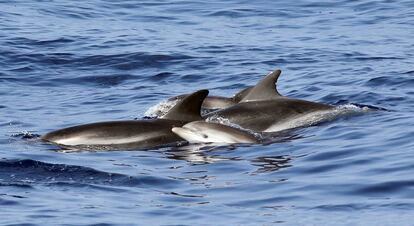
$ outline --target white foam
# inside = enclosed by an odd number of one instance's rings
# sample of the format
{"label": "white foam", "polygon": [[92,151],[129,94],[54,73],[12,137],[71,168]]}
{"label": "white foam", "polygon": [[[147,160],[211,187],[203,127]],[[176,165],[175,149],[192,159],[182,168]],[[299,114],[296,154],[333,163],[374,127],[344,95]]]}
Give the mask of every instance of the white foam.
{"label": "white foam", "polygon": [[[167,114],[169,110],[175,106],[180,100],[178,99],[174,100],[164,100],[153,106],[152,106],[144,113],[144,117],[155,118],[160,118],[166,114]],[[201,108],[201,115],[205,115],[211,112],[212,111],[211,109],[207,109]]]}
{"label": "white foam", "polygon": [[145,117],[155,118],[159,118],[163,116],[173,107],[177,104],[178,100],[178,99],[176,100],[164,100],[159,103],[155,105],[150,107],[144,114]]}
{"label": "white foam", "polygon": [[37,134],[32,133],[26,130],[24,130],[18,133],[14,133],[10,135],[13,137],[21,137],[25,139],[30,139],[39,137],[39,135]]}

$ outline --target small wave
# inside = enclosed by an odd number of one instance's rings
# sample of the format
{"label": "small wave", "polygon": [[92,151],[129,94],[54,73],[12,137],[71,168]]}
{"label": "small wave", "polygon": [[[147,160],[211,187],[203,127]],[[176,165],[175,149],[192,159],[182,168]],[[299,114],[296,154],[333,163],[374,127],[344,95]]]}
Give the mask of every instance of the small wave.
{"label": "small wave", "polygon": [[[195,58],[191,56],[178,53],[162,54],[142,52],[136,52],[116,54],[111,54],[83,55],[65,52],[41,53],[38,52],[34,53],[8,52],[1,52],[10,62],[19,62],[19,64],[27,64],[31,65],[33,64],[57,67],[65,67],[83,69],[88,69],[96,67],[111,67],[120,70],[130,70],[146,68],[161,68],[167,65],[174,64]],[[33,45],[37,45],[39,43],[35,42]]]}
{"label": "small wave", "polygon": [[31,186],[34,184],[52,185],[72,184],[76,184],[80,186],[85,185],[96,185],[100,186],[105,185],[133,187],[149,185],[150,186],[159,186],[168,188],[172,186],[174,181],[170,179],[147,176],[142,176],[138,177],[115,173],[106,172],[87,167],[74,165],[48,163],[29,159],[25,159],[23,160],[4,160],[0,161],[0,186]]}
{"label": "small wave", "polygon": [[29,140],[32,139],[36,139],[40,137],[41,135],[29,132],[30,131],[21,131],[23,132],[14,133],[10,136],[13,137],[15,137]]}
{"label": "small wave", "polygon": [[389,181],[372,184],[362,186],[353,193],[357,194],[370,195],[387,194],[394,193],[398,192],[399,194],[407,192],[409,194],[411,194],[410,190],[414,187],[414,181],[410,180],[397,180],[393,181]]}
{"label": "small wave", "polygon": [[121,84],[126,81],[129,80],[135,79],[136,78],[132,75],[128,74],[116,74],[112,75],[102,75],[84,76],[72,78],[63,78],[49,79],[55,83],[65,84],[84,85],[93,85],[103,87],[108,87],[115,86]]}
{"label": "small wave", "polygon": [[72,39],[64,37],[60,37],[60,38],[44,40],[37,40],[30,44],[35,45],[44,46],[48,46],[48,47],[52,45],[63,45],[68,43],[72,43],[75,42],[75,39]]}
{"label": "small wave", "polygon": [[[149,108],[144,114],[144,118],[159,118],[163,116],[172,108],[177,104],[180,99],[166,99],[168,100],[163,100],[157,104],[153,106],[149,107]],[[202,108],[201,110],[201,114],[202,116],[212,112],[215,109],[208,109]]]}
{"label": "small wave", "polygon": [[357,107],[361,109],[363,109],[367,111],[391,111],[391,110],[381,107],[372,105],[362,104],[349,102],[348,100],[340,99],[333,105],[340,106],[350,106]]}
{"label": "small wave", "polygon": [[413,87],[414,83],[414,79],[412,78],[407,77],[389,76],[379,76],[381,77],[377,77],[373,78],[366,82],[366,85],[370,87],[397,87],[404,88]]}
{"label": "small wave", "polygon": [[208,16],[213,17],[224,17],[235,18],[239,18],[247,16],[244,12],[239,11],[235,10],[220,10],[222,11],[218,11],[208,14]]}
{"label": "small wave", "polygon": [[142,69],[143,68],[154,67],[159,68],[166,65],[186,60],[193,58],[193,57],[187,55],[171,53],[172,54],[157,54],[142,52],[132,52],[134,53],[129,53],[106,55],[94,55],[86,56],[75,59],[73,62],[82,67],[101,66],[111,66],[117,69],[122,70]]}

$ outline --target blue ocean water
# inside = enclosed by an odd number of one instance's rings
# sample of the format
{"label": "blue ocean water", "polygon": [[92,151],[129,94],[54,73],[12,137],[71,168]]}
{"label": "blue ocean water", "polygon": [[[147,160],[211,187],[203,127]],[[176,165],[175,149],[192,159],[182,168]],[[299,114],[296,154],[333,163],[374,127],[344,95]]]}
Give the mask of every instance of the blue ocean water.
{"label": "blue ocean water", "polygon": [[[414,100],[414,2],[409,0],[358,1],[350,0],[328,1],[243,1],[174,1],[170,0],[120,1],[95,0],[87,1],[41,1],[3,0],[0,4],[0,225],[313,225],[411,225],[414,218]],[[152,106],[172,96],[206,88],[214,95],[231,96],[240,89],[254,84],[268,72],[277,68],[283,71],[277,87],[286,96],[333,104],[355,103],[388,109],[338,119],[330,122],[296,131],[292,139],[270,144],[209,147],[190,146],[149,150],[98,152],[88,151],[65,153],[54,146],[37,141],[37,136],[55,129],[90,122],[140,118]]]}

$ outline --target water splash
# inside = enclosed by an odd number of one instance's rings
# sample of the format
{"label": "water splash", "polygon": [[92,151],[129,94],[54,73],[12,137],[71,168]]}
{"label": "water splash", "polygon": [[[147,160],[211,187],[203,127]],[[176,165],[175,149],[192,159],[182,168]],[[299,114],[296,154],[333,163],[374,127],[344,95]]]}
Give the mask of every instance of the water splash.
{"label": "water splash", "polygon": [[177,104],[178,100],[164,100],[155,105],[150,107],[144,114],[144,117],[155,118],[159,118],[163,116],[173,107]]}
{"label": "water splash", "polygon": [[27,140],[34,139],[36,139],[40,137],[41,135],[29,132],[30,131],[22,131],[20,132],[11,134],[11,137],[15,137]]}
{"label": "water splash", "polygon": [[[166,99],[168,100],[163,100],[157,104],[153,106],[150,107],[144,114],[144,118],[160,118],[163,116],[181,100],[179,99]],[[201,114],[202,116],[214,111],[214,109],[209,109],[201,108]]]}

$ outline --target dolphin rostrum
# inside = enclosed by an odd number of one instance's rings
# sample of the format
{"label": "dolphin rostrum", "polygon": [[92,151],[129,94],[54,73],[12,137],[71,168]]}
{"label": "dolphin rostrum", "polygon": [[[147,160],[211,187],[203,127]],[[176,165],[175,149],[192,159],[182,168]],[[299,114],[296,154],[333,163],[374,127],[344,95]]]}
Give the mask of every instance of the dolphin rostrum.
{"label": "dolphin rostrum", "polygon": [[54,131],[46,134],[41,137],[42,140],[60,145],[66,147],[82,148],[122,149],[150,148],[184,141],[170,130],[174,127],[179,127],[189,122],[201,119],[200,113],[200,109],[203,101],[208,94],[208,90],[201,90],[187,96],[178,103],[165,115],[161,119],[139,120],[117,121],[100,122],[75,126]]}
{"label": "dolphin rostrum", "polygon": [[254,135],[246,131],[240,130],[240,129],[225,125],[216,123],[201,121],[195,121],[188,123],[181,127],[175,127],[171,130],[182,138],[192,143],[258,143],[259,141]]}
{"label": "dolphin rostrum", "polygon": [[255,86],[236,104],[228,108],[222,109],[208,114],[204,117],[211,119],[208,121],[214,121],[214,119],[227,119],[230,123],[239,125],[243,128],[259,132],[274,132],[297,127],[302,126],[306,120],[312,120],[312,116],[320,119],[320,115],[334,109],[334,106],[320,103],[286,97],[281,95],[276,88],[276,83],[281,73],[281,70],[276,70],[265,77]]}

